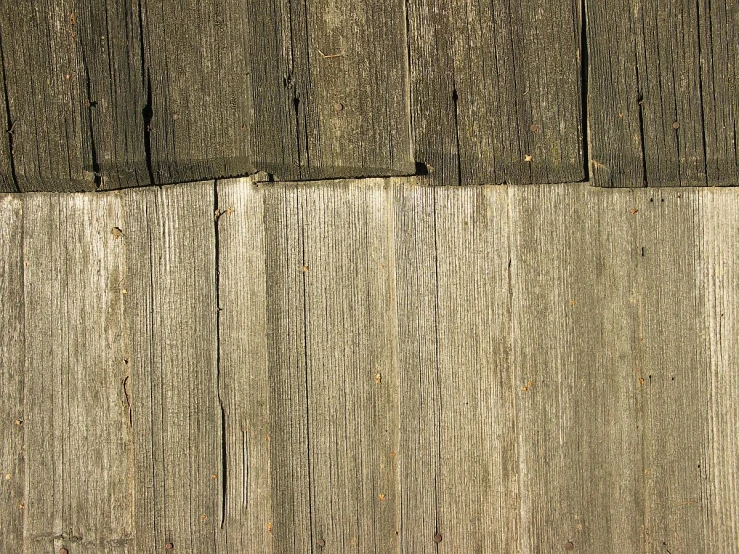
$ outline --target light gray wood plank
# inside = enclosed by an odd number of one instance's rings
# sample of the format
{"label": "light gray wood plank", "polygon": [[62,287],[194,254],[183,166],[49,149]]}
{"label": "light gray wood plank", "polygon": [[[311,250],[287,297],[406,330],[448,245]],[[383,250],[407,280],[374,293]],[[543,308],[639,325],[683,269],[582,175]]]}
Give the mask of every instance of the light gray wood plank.
{"label": "light gray wood plank", "polygon": [[496,1],[486,4],[469,1],[412,0],[408,5],[410,71],[412,98],[412,121],[416,161],[427,163],[436,184],[529,183],[555,183],[585,180],[581,95],[580,41],[581,25],[580,2],[511,2]]}
{"label": "light gray wood plank", "polygon": [[225,515],[219,551],[272,553],[272,499],[271,436],[275,418],[270,409],[270,380],[267,363],[267,339],[266,252],[263,195],[251,178],[217,182],[218,202],[218,264],[219,348],[220,370],[219,389],[224,408],[225,444],[227,457]]}
{"label": "light gray wood plank", "polygon": [[21,191],[42,190],[53,191],[94,190],[95,186],[91,157],[83,147],[88,126],[86,119],[85,72],[82,65],[74,2],[70,0],[35,2],[25,0],[14,4],[4,3],[0,8],[0,28],[2,43],[7,111],[10,115],[14,167],[18,185]]}
{"label": "light gray wood plank", "polygon": [[[145,65],[145,82],[147,105],[145,109],[146,145],[150,158],[152,181],[161,184],[244,175],[254,172],[251,137],[253,132],[253,115],[249,43],[255,39],[248,14],[248,4],[238,0],[214,0],[206,3],[195,0],[182,0],[172,3],[145,0],[140,3]],[[260,52],[260,56],[267,57],[272,53]],[[268,32],[263,27],[258,33]]]}
{"label": "light gray wood plank", "polygon": [[399,434],[398,467],[401,496],[400,507],[401,535],[401,551],[409,553],[433,553],[437,550],[434,538],[438,532],[438,502],[441,458],[439,445],[441,394],[438,375],[437,332],[436,308],[437,310],[435,199],[434,190],[429,187],[419,187],[417,181],[398,180],[395,185],[395,223],[394,238],[396,277],[396,298],[398,326]]}
{"label": "light gray wood plank", "polygon": [[272,0],[253,4],[253,64],[255,95],[260,101],[255,105],[255,146],[257,165],[283,180],[412,174],[414,167],[411,150],[406,31],[404,4],[401,0],[336,2],[332,0]]}
{"label": "light gray wood plank", "polygon": [[24,359],[25,355],[23,285],[23,206],[20,198],[7,195],[0,197],[0,388],[4,399],[0,405],[0,528],[0,551],[11,553],[21,551],[23,542],[25,495],[24,410]]}
{"label": "light gray wood plank", "polygon": [[[707,543],[711,552],[731,551],[739,541],[739,490],[735,471],[739,432],[739,399],[737,395],[739,377],[736,362],[739,350],[736,340],[739,323],[736,298],[739,291],[739,269],[735,246],[739,237],[739,198],[735,191],[705,189],[700,192],[697,222],[700,232],[697,241],[699,254],[696,261],[698,266],[697,281],[701,302],[704,307],[704,319],[700,329],[708,362],[705,388],[708,394],[708,439],[704,460],[699,473],[703,481],[700,507],[708,526]],[[685,504],[681,509],[699,509],[693,504]]]}
{"label": "light gray wood plank", "polygon": [[217,328],[214,197],[213,182],[141,191],[125,191],[127,228],[123,228],[128,258],[128,290],[129,321],[132,345],[130,389],[134,435],[136,480],[136,548],[138,552],[162,551],[168,543],[179,549],[206,552],[215,552],[223,505],[222,415],[218,392]]}
{"label": "light gray wood plank", "polygon": [[129,349],[125,308],[125,244],[113,230],[123,226],[122,208],[119,196],[63,195],[28,195],[24,200],[25,330],[26,351],[23,425],[26,451],[25,546],[27,551],[57,552],[63,547],[78,552],[133,552],[133,469],[132,432],[126,392],[128,377],[127,357]]}
{"label": "light gray wood plank", "polygon": [[[293,464],[307,464],[307,468],[299,470],[298,492],[311,495],[300,508],[309,512],[295,510],[301,524],[310,523],[309,535],[300,537],[294,550],[319,549],[332,552],[391,552],[399,547],[399,496],[397,475],[398,423],[396,324],[394,293],[392,190],[385,180],[302,186],[284,185],[264,192],[272,199],[265,205],[284,214],[283,240],[275,236],[279,228],[270,228],[273,220],[268,219],[268,245],[278,261],[283,283],[274,283],[268,267],[268,297],[278,293],[303,315],[291,321],[282,321],[283,328],[270,330],[271,342],[289,336],[289,344],[303,347],[270,359],[270,373],[281,386],[278,394],[302,392],[305,399],[290,406],[289,419],[301,425],[305,439],[299,446],[305,449]],[[277,397],[273,413],[281,413],[286,399]],[[276,479],[286,479],[285,470],[275,464]],[[289,437],[274,443],[272,448],[282,447]],[[297,534],[306,529],[302,526],[291,528]],[[296,487],[294,475],[287,486]],[[277,480],[275,490],[285,487]],[[281,505],[276,495],[272,505]]]}

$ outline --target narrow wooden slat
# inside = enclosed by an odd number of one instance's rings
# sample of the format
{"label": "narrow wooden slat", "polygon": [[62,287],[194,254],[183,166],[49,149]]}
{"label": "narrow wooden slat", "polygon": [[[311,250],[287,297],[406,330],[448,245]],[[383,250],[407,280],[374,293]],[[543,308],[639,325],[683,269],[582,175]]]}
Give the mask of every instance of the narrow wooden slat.
{"label": "narrow wooden slat", "polygon": [[123,228],[128,258],[127,298],[130,311],[131,377],[128,390],[131,397],[136,469],[136,552],[163,551],[168,543],[184,551],[215,552],[222,513],[223,468],[222,451],[222,414],[218,396],[215,266],[214,183],[197,183],[190,185],[143,191],[126,191],[125,198],[127,226]]}
{"label": "narrow wooden slat", "polygon": [[126,361],[129,349],[124,306],[125,244],[114,230],[123,226],[119,196],[57,195],[30,195],[24,199],[25,322],[26,355],[23,423],[26,456],[25,551],[58,552],[63,546],[76,552],[130,552],[134,551],[132,434],[127,394],[128,368]]}
{"label": "narrow wooden slat", "polygon": [[602,186],[691,186],[735,184],[739,165],[736,146],[737,78],[735,39],[739,8],[721,3],[681,1],[664,4],[655,1],[641,2],[634,0],[618,6],[599,0],[588,3],[588,38],[591,67],[589,76],[591,165],[595,183]]}
{"label": "narrow wooden slat", "polygon": [[438,184],[535,183],[580,181],[584,180],[583,141],[579,51],[581,26],[580,2],[504,2],[500,0],[485,4],[462,0],[443,2],[436,0],[412,0],[409,4],[409,46],[412,101],[412,119],[416,160],[426,163]]}
{"label": "narrow wooden slat", "polygon": [[414,166],[411,153],[407,74],[407,53],[404,4],[399,0],[334,2],[330,0],[273,0],[265,3],[253,3],[253,65],[256,106],[255,128],[257,165],[283,179],[314,179],[332,177],[371,176],[414,173]]}
{"label": "narrow wooden slat", "polygon": [[704,0],[699,3],[700,59],[704,133],[706,149],[706,175],[709,184],[736,186],[739,182],[739,54],[736,46],[739,42],[739,4],[728,2],[714,2],[710,0]]}
{"label": "narrow wooden slat", "polygon": [[[701,507],[709,523],[708,550],[717,552],[730,551],[739,543],[739,488],[734,470],[739,438],[739,400],[736,393],[739,382],[736,362],[739,355],[739,348],[736,341],[738,330],[737,294],[739,290],[739,269],[735,247],[739,238],[739,198],[734,191],[704,190],[700,191],[700,202],[697,221],[700,229],[698,240],[699,257],[698,288],[705,311],[703,326],[704,346],[709,361],[707,381],[709,423],[706,456],[699,473],[705,483],[700,498],[701,504],[708,503],[708,509]],[[681,509],[697,508],[690,503]]]}
{"label": "narrow wooden slat", "polygon": [[[286,414],[274,433],[287,433],[299,423],[304,441],[298,443],[304,450],[287,468],[273,462],[275,477],[273,505],[277,511],[281,505],[278,491],[286,489],[308,496],[299,503],[289,499],[297,525],[274,533],[281,535],[296,533],[291,545],[296,552],[320,548],[333,552],[390,552],[399,548],[397,458],[398,442],[396,324],[394,294],[392,191],[386,181],[376,180],[333,185],[283,186],[264,192],[272,198],[266,205],[285,214],[282,229],[272,227],[268,217],[268,248],[276,258],[268,267],[268,297],[277,293],[301,315],[269,330],[270,342],[289,343],[278,347],[270,360],[270,373],[276,383],[273,413]],[[274,448],[296,449],[294,429],[293,436],[275,437]],[[277,262],[282,283],[276,283],[270,278]],[[284,512],[275,516],[276,524],[288,524]],[[290,405],[286,393],[304,398]],[[287,451],[276,455],[277,461],[286,459]],[[286,352],[292,344],[301,348]]]}
{"label": "narrow wooden slat", "polygon": [[225,442],[227,459],[225,516],[219,551],[272,553],[272,537],[269,526],[272,522],[271,469],[271,435],[274,424],[270,408],[270,381],[267,369],[267,346],[264,205],[263,195],[251,179],[218,182],[218,269],[220,392],[224,406]]}
{"label": "narrow wooden slat", "polygon": [[22,203],[18,197],[0,196],[0,330],[0,389],[4,398],[0,406],[0,528],[0,550],[10,553],[22,551],[25,501],[24,406],[24,353],[23,255],[22,244],[23,236]]}
{"label": "narrow wooden slat", "polygon": [[85,78],[80,59],[79,38],[72,0],[34,2],[25,0],[14,4],[4,3],[0,8],[0,29],[5,69],[5,83],[13,142],[13,156],[18,185],[22,191],[37,190],[94,190],[94,175],[92,171],[92,157],[85,154],[84,137],[87,129],[84,87]]}
{"label": "narrow wooden slat", "polygon": [[433,539],[438,534],[438,508],[440,468],[441,463],[439,445],[441,407],[436,342],[436,299],[435,194],[431,187],[419,187],[417,182],[397,182],[395,189],[395,227],[394,238],[396,274],[396,298],[398,326],[399,434],[398,466],[400,487],[401,552],[410,553],[436,553],[436,544]]}
{"label": "narrow wooden slat", "polygon": [[144,122],[147,127],[146,144],[150,156],[153,181],[162,184],[249,174],[254,171],[251,143],[254,116],[252,104],[251,73],[248,55],[250,42],[254,40],[244,2],[237,0],[216,0],[204,3],[197,0],[182,0],[167,4],[151,0],[142,0],[141,9],[147,103],[144,111]]}

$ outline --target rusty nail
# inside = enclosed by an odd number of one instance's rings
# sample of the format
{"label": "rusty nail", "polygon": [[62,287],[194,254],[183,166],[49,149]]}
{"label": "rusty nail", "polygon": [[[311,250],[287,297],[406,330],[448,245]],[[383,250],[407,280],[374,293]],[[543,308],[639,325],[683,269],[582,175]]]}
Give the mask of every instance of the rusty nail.
{"label": "rusty nail", "polygon": [[174,548],[174,547],[173,543],[170,542],[165,545],[165,549],[168,550],[173,550]]}
{"label": "rusty nail", "polygon": [[672,126],[673,126],[673,129],[678,129],[680,127],[680,123],[677,121],[675,121]]}
{"label": "rusty nail", "polygon": [[574,549],[574,545],[572,541],[568,541],[565,546],[565,549],[569,551],[575,550]]}
{"label": "rusty nail", "polygon": [[338,112],[342,111],[344,109],[344,105],[342,103],[338,102],[337,101],[334,105],[334,109]]}
{"label": "rusty nail", "polygon": [[67,554],[70,552],[65,547],[61,547],[59,551],[59,554]]}
{"label": "rusty nail", "polygon": [[438,533],[434,535],[433,539],[435,543],[440,543],[442,540],[442,535],[439,533]]}
{"label": "rusty nail", "polygon": [[326,543],[326,541],[322,538],[321,538],[317,540],[317,545],[321,547],[325,547]]}

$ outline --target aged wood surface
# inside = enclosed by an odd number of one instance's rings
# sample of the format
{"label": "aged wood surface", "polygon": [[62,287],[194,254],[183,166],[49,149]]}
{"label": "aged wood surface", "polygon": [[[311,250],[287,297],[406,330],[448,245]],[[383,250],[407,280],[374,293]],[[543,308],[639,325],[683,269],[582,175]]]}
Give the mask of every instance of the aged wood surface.
{"label": "aged wood surface", "polygon": [[[219,552],[272,552],[272,537],[275,527],[272,517],[273,510],[271,449],[273,429],[270,395],[270,378],[267,361],[267,305],[265,267],[266,251],[263,195],[249,179],[218,182],[218,297],[219,319],[219,391],[223,405],[224,443],[227,465],[224,522],[219,544]],[[278,528],[278,537],[290,533],[288,522],[280,522],[286,527]]]}
{"label": "aged wood surface", "polygon": [[729,189],[637,189],[606,191],[581,184],[528,187],[426,187],[417,178],[277,184],[248,179],[95,195],[0,196],[0,317],[0,376],[3,385],[0,519],[6,551],[133,552],[254,550],[262,552],[621,551],[730,552],[739,540],[739,496],[734,469],[737,445],[736,296],[739,285],[735,248],[739,235],[739,194]]}
{"label": "aged wood surface", "polygon": [[411,174],[415,171],[411,149],[405,13],[401,0],[335,2],[331,0],[271,0],[252,4],[254,29],[252,63],[256,102],[255,113],[256,165],[284,179],[309,179],[335,177]]}
{"label": "aged wood surface", "polygon": [[585,180],[584,165],[581,93],[580,39],[581,27],[580,2],[506,2],[498,0],[485,4],[468,1],[410,0],[408,7],[412,118],[416,160],[427,164],[440,184],[555,183]]}
{"label": "aged wood surface", "polygon": [[0,529],[0,548],[4,552],[16,552],[23,544],[26,469],[24,447],[24,360],[25,354],[23,284],[23,239],[22,204],[19,197],[0,196],[0,388],[3,400],[0,404]]}
{"label": "aged wood surface", "polygon": [[237,0],[214,0],[206,2],[187,0],[169,4],[150,0],[142,0],[140,7],[141,12],[144,73],[147,103],[144,115],[146,147],[150,155],[152,181],[162,184],[250,174],[254,171],[251,145],[253,120],[249,42],[256,40],[247,16],[247,3]]}
{"label": "aged wood surface", "polygon": [[639,186],[643,183],[658,186],[732,185],[736,183],[739,164],[736,143],[739,105],[737,83],[736,23],[739,19],[739,7],[734,3],[683,0],[667,4],[633,1],[617,5],[600,0],[587,2],[589,58],[589,116],[591,155],[591,166],[595,183],[603,186]]}
{"label": "aged wood surface", "polygon": [[[9,132],[11,125],[8,120],[8,106],[5,88],[5,73],[3,60],[4,56],[2,46],[2,29],[0,26],[0,77],[4,85],[0,93],[0,130],[4,130],[8,133],[0,139],[0,193],[13,192],[18,192],[16,184],[14,180],[11,152],[11,136]],[[2,110],[3,106],[6,109]]]}
{"label": "aged wood surface", "polygon": [[218,376],[214,196],[213,182],[143,191],[126,191],[126,225],[122,229],[127,251],[127,296],[131,344],[129,393],[131,397],[136,473],[135,499],[136,507],[136,552],[162,551],[168,544],[192,552],[215,552],[223,509],[222,416],[218,392]]}
{"label": "aged wood surface", "polygon": [[24,227],[25,341],[26,345],[23,414],[25,453],[24,530],[26,551],[59,552],[62,547],[78,552],[130,553],[134,548],[133,464],[132,435],[126,391],[128,372],[126,361],[129,349],[124,303],[125,244],[112,230],[122,225],[122,209],[119,196],[65,195],[43,194],[24,199]]}

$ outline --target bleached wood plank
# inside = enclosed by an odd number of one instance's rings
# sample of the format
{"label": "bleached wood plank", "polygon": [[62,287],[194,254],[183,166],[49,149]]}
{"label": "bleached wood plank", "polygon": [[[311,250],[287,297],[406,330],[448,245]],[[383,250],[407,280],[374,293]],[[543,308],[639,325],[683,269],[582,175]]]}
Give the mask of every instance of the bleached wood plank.
{"label": "bleached wood plank", "polygon": [[136,468],[136,549],[140,552],[162,551],[169,543],[178,549],[206,552],[215,552],[223,505],[222,415],[218,392],[214,194],[213,183],[208,182],[151,190],[125,191],[127,227],[123,228],[128,258],[127,294],[131,340],[131,374],[129,390],[131,396]]}
{"label": "bleached wood plank", "polygon": [[24,360],[25,354],[23,286],[23,206],[19,196],[0,196],[0,388],[3,400],[0,404],[0,529],[0,550],[8,553],[18,551],[23,542],[23,532],[26,484],[24,442]]}
{"label": "bleached wood plank", "polygon": [[129,348],[124,306],[126,254],[124,240],[114,231],[124,226],[120,196],[64,195],[28,195],[24,200],[25,342],[26,346],[23,426],[26,452],[25,547],[27,551],[59,552],[62,547],[77,552],[133,552],[133,461],[131,419],[127,393]]}
{"label": "bleached wood plank", "polygon": [[263,194],[252,179],[218,181],[218,282],[220,362],[219,389],[224,408],[225,446],[227,459],[225,516],[219,551],[272,553],[272,506],[271,435],[275,426],[270,406],[270,381],[267,363],[267,306],[265,264],[266,255]]}

